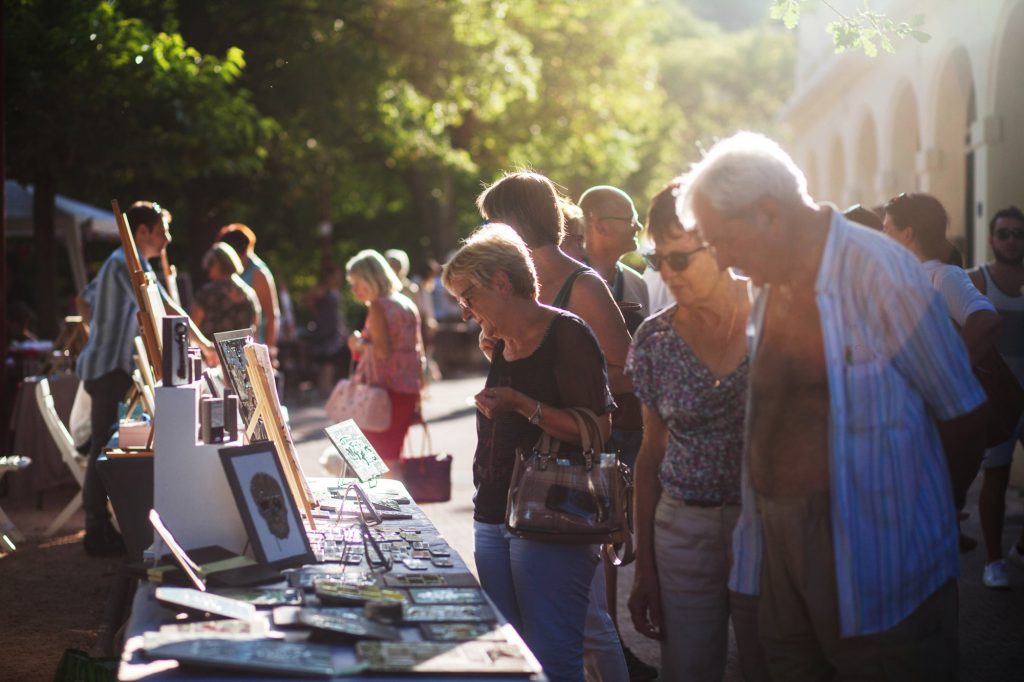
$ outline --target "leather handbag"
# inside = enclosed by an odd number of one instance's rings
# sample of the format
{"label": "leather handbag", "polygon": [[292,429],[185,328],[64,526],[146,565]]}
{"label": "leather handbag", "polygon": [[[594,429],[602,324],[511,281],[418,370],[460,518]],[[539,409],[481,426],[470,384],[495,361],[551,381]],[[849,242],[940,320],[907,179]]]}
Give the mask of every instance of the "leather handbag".
{"label": "leather handbag", "polygon": [[[507,502],[506,525],[513,534],[524,539],[571,544],[600,544],[616,564],[628,562],[632,553],[632,478],[629,469],[619,461],[617,454],[600,452],[600,431],[596,414],[584,408],[567,408],[576,421],[581,435],[582,451],[567,451],[559,441],[544,433],[530,452],[517,451]],[[623,545],[624,556],[615,556],[614,545]]]}
{"label": "leather handbag", "polygon": [[420,419],[419,423],[423,430],[419,453],[413,454],[410,445],[412,438],[411,432],[407,435],[405,452],[400,457],[400,476],[411,497],[416,503],[443,502],[451,500],[451,471],[453,458],[451,454],[439,454],[434,452],[427,424]]}
{"label": "leather handbag", "polygon": [[373,385],[376,380],[376,374],[372,352],[367,352],[354,372],[350,372],[351,379],[342,379],[335,386],[325,405],[325,409],[328,419],[333,423],[353,419],[362,431],[377,432],[387,431],[391,424],[391,401],[385,388]]}

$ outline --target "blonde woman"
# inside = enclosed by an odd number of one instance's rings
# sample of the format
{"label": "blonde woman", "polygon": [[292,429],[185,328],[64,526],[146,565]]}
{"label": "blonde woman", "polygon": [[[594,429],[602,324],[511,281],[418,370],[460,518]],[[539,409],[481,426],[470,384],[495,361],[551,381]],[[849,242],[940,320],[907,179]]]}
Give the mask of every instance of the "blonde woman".
{"label": "blonde woman", "polygon": [[481,585],[513,626],[520,632],[552,680],[583,680],[583,641],[590,586],[599,558],[591,546],[529,541],[512,535],[504,524],[506,505],[517,448],[529,452],[544,431],[563,442],[581,443],[577,424],[564,407],[586,407],[601,416],[602,439],[608,438],[614,402],[609,391],[605,358],[590,327],[576,315],[538,302],[538,280],[527,246],[513,228],[493,223],[473,234],[445,267],[441,282],[458,300],[464,319],[475,319],[494,344],[485,388],[476,395],[478,444],[474,456],[474,553]]}
{"label": "blonde woman", "polygon": [[354,358],[373,361],[377,383],[388,391],[392,406],[391,425],[386,431],[365,434],[380,456],[390,464],[397,463],[407,431],[418,411],[422,386],[424,356],[419,315],[415,304],[401,293],[401,282],[382,255],[375,250],[363,250],[346,263],[346,274],[354,297],[368,307],[364,330],[355,332],[348,338],[348,346]]}

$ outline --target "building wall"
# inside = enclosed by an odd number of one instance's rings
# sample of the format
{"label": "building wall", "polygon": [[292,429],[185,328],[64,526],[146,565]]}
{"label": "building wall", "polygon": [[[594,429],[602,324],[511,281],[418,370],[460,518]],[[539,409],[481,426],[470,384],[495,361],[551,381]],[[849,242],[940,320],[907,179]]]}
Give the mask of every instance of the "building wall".
{"label": "building wall", "polygon": [[[949,233],[971,264],[989,258],[987,236],[989,215],[1010,203],[1024,207],[1024,0],[872,0],[871,7],[901,21],[922,13],[931,40],[923,45],[912,40],[898,41],[895,54],[883,52],[873,59],[856,50],[836,55],[824,26],[836,16],[823,5],[803,17],[799,28],[795,91],[781,115],[789,130],[789,150],[808,176],[810,190],[815,199],[832,201],[843,208],[854,203],[877,205],[903,191],[925,191],[942,199],[951,218]],[[833,4],[842,11],[858,6],[860,0],[837,0]]]}

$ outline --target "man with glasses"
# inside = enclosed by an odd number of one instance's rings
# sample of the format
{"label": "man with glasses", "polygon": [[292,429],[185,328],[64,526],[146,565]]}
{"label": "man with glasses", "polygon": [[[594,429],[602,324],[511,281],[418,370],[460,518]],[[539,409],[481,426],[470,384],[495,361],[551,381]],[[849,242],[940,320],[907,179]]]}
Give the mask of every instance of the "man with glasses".
{"label": "man with glasses", "polygon": [[[996,346],[1006,363],[1019,381],[1024,384],[1024,260],[1024,213],[1014,205],[996,212],[990,222],[990,245],[995,259],[969,273],[974,284],[991,301],[1002,320],[1002,328]],[[986,450],[982,464],[984,474],[979,499],[979,515],[988,557],[982,578],[985,586],[996,590],[1009,587],[1006,559],[1024,568],[1024,528],[1004,559],[1002,536],[1005,513],[1005,500],[1015,446],[1024,436],[1024,419],[1021,420],[1013,437],[1004,443]]]}
{"label": "man with glasses", "polygon": [[[580,197],[578,204],[582,214],[584,240],[585,262],[598,273],[608,286],[622,313],[626,328],[631,337],[649,313],[649,299],[645,279],[633,269],[618,260],[623,256],[637,249],[637,234],[642,228],[634,203],[627,193],[613,186],[599,185],[586,190]],[[640,403],[633,392],[614,395],[619,407],[613,415],[613,428],[608,446],[610,451],[619,453],[620,459],[632,469],[642,440],[642,420]],[[617,628],[617,571],[605,556],[605,597],[609,613]],[[642,661],[623,644],[622,648],[631,680],[637,681],[653,679],[656,675],[656,669]]]}
{"label": "man with glasses", "polygon": [[644,279],[639,273],[619,261],[621,257],[636,250],[638,232],[642,229],[636,209],[629,195],[617,188],[605,185],[591,187],[581,195],[578,205],[583,212],[586,262],[604,279],[621,309],[627,325],[627,330],[632,334],[647,315],[649,310],[649,297]]}
{"label": "man with glasses", "polygon": [[957,676],[957,576],[959,570],[954,493],[943,449],[962,451],[960,440],[977,439],[984,424],[985,393],[973,375],[967,354],[942,301],[914,256],[880,233],[850,223],[837,210],[814,202],[807,193],[805,176],[778,144],[762,135],[744,132],[719,142],[682,180],[678,206],[681,224],[696,226],[721,268],[738,268],[762,288],[750,314],[750,385],[741,486],[743,501],[733,539],[734,559],[729,588],[745,594],[760,594],[758,627],[772,679],[947,679]]}

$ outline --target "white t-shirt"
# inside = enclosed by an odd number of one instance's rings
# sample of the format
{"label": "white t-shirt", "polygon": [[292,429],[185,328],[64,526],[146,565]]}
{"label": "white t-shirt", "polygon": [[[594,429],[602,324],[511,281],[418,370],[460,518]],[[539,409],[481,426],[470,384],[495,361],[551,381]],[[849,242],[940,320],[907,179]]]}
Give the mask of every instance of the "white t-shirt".
{"label": "white t-shirt", "polygon": [[647,290],[649,298],[649,315],[653,315],[668,307],[675,305],[676,302],[672,293],[664,282],[659,272],[648,267],[642,272],[642,276],[647,286]]}
{"label": "white t-shirt", "polygon": [[972,314],[979,311],[989,311],[996,312],[994,307],[987,297],[976,288],[966,272],[962,269],[956,266],[945,264],[937,260],[931,260],[921,263],[928,275],[933,286],[940,294],[946,303],[951,318],[962,328],[966,323],[967,318]]}

